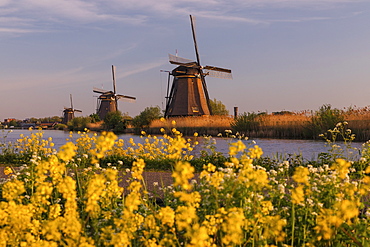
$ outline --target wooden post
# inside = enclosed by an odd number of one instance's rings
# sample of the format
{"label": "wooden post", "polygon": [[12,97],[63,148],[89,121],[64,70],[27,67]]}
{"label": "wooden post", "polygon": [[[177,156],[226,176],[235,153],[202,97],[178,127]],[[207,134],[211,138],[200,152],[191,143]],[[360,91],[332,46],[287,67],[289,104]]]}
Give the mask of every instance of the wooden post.
{"label": "wooden post", "polygon": [[234,107],[234,118],[235,120],[238,116],[238,107]]}

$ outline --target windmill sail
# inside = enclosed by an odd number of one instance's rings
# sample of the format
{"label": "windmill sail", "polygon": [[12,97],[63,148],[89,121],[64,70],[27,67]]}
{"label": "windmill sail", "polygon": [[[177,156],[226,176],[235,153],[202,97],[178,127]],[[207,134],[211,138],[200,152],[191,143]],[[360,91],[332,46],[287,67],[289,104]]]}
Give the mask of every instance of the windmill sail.
{"label": "windmill sail", "polygon": [[183,65],[186,66],[193,67],[197,66],[196,62],[193,60],[188,59],[180,57],[179,57],[171,54],[167,54],[169,55],[169,60],[171,64]]}
{"label": "windmill sail", "polygon": [[204,74],[211,77],[226,79],[232,79],[232,77],[231,70],[229,69],[220,68],[211,66],[205,66],[203,69]]}
{"label": "windmill sail", "polygon": [[103,93],[101,94],[105,93],[108,93],[109,91],[97,88],[94,87],[93,90],[93,92],[98,93]]}
{"label": "windmill sail", "polygon": [[136,97],[124,95],[118,94],[116,96],[118,100],[122,100],[130,102],[134,102],[136,99]]}

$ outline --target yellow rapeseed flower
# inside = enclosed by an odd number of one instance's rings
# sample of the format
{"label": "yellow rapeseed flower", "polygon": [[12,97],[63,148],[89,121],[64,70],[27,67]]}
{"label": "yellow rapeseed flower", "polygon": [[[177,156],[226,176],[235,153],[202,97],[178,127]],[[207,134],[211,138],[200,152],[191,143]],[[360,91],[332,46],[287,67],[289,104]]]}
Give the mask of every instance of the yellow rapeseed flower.
{"label": "yellow rapeseed flower", "polygon": [[292,200],[292,201],[294,204],[298,204],[303,202],[305,198],[304,195],[305,197],[304,191],[304,187],[301,185],[297,187],[292,190],[292,196],[291,194]]}
{"label": "yellow rapeseed flower", "polygon": [[172,175],[172,176],[175,180],[174,185],[176,186],[180,185],[183,189],[188,190],[190,190],[192,187],[189,182],[189,179],[193,178],[195,169],[191,165],[189,162],[186,162],[178,161],[175,166],[175,170]]}
{"label": "yellow rapeseed flower", "polygon": [[3,172],[4,172],[5,175],[9,175],[13,173],[13,172],[12,168],[8,167],[5,167]]}
{"label": "yellow rapeseed flower", "polygon": [[309,171],[307,167],[304,167],[300,166],[296,168],[293,176],[292,177],[295,182],[304,184],[308,185],[309,181],[308,182],[309,176],[308,178],[309,172]]}
{"label": "yellow rapeseed flower", "polygon": [[340,179],[344,179],[347,175],[349,172],[349,168],[351,165],[351,163],[343,159],[336,159],[336,162],[332,165],[331,169],[335,170],[337,172],[338,176]]}
{"label": "yellow rapeseed flower", "polygon": [[58,157],[62,160],[66,162],[72,159],[76,154],[76,152],[77,148],[74,143],[70,142],[67,142],[67,143],[63,145],[58,153]]}
{"label": "yellow rapeseed flower", "polygon": [[257,159],[261,157],[263,154],[262,148],[261,148],[257,145],[256,144],[253,148],[249,148],[248,151],[249,151],[248,154],[250,157],[250,158],[254,159],[258,158]]}
{"label": "yellow rapeseed flower", "polygon": [[244,151],[246,148],[245,144],[240,140],[237,140],[239,141],[230,144],[229,150],[229,154],[230,156],[234,156],[240,152]]}
{"label": "yellow rapeseed flower", "polygon": [[168,207],[165,207],[161,208],[158,214],[158,218],[161,222],[164,225],[168,225],[166,226],[172,227],[174,225],[175,219],[175,213],[173,209],[167,206]]}
{"label": "yellow rapeseed flower", "polygon": [[24,197],[21,197],[21,196],[26,190],[23,182],[19,180],[13,180],[6,182],[2,187],[2,194],[3,198],[9,201],[16,200],[20,200]]}
{"label": "yellow rapeseed flower", "polygon": [[338,215],[345,221],[346,221],[358,216],[359,212],[359,203],[358,203],[354,201],[346,200],[341,201],[336,203],[335,207],[338,208]]}

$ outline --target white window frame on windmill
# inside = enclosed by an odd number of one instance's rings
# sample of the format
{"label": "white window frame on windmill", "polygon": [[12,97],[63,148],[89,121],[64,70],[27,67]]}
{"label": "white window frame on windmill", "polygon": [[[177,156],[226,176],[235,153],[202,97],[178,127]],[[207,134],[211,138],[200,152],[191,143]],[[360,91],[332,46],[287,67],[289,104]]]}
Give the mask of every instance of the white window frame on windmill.
{"label": "white window frame on windmill", "polygon": [[196,106],[192,106],[191,109],[192,107],[192,112],[195,113],[199,113],[199,108]]}

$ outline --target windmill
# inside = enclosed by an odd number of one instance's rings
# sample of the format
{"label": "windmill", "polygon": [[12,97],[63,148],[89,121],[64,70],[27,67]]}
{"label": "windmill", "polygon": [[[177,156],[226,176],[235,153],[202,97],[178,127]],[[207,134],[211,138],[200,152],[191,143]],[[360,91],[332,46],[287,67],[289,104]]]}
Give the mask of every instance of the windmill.
{"label": "windmill", "polygon": [[62,123],[65,124],[66,124],[74,118],[74,113],[77,112],[83,112],[80,110],[74,109],[73,106],[72,98],[72,94],[70,94],[70,99],[71,107],[69,108],[64,107],[63,114],[63,118]]}
{"label": "windmill", "polygon": [[93,88],[93,92],[102,94],[98,97],[97,115],[98,114],[100,118],[100,119],[104,119],[107,114],[107,113],[117,111],[118,109],[118,100],[124,100],[135,101],[136,99],[135,97],[119,94],[116,93],[115,69],[115,66],[112,65],[113,87],[113,91],[109,91],[97,88]]}
{"label": "windmill", "polygon": [[209,96],[205,80],[205,76],[217,77],[219,78],[232,79],[231,70],[212,66],[201,66],[199,53],[197,45],[195,29],[195,18],[190,15],[191,25],[196,57],[196,61],[179,57],[169,54],[169,61],[171,64],[180,65],[168,74],[173,76],[173,81],[169,95],[167,89],[165,117],[182,116],[191,116],[212,115],[209,103]]}

